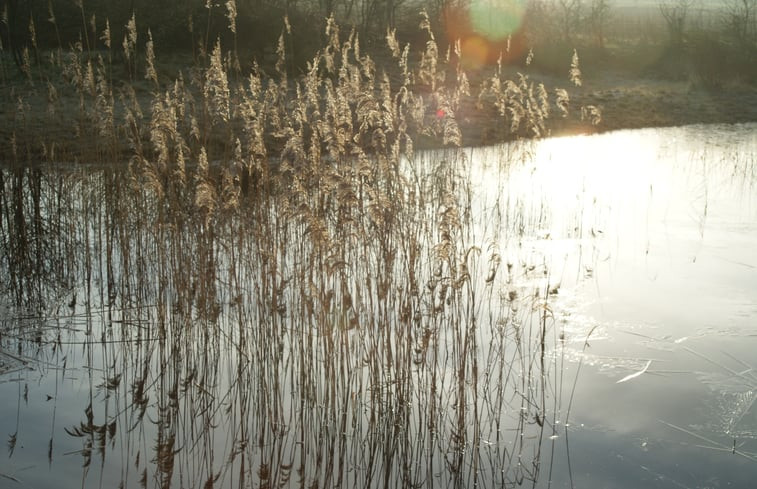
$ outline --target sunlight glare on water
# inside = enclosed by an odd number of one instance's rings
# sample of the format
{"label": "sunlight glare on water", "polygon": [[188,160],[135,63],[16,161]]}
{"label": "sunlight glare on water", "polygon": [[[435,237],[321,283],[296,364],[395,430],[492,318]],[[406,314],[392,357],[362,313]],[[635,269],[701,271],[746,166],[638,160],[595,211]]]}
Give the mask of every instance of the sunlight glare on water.
{"label": "sunlight glare on water", "polygon": [[[507,176],[492,176],[502,171],[489,161],[497,159],[497,148],[488,148],[470,156],[482,169],[479,201],[484,209],[505,197],[508,201],[509,220],[533,223],[533,231],[518,237],[520,245],[526,242],[550,252],[558,249],[563,266],[579,275],[589,269],[604,272],[597,274],[591,273],[593,294],[599,301],[615,301],[622,308],[636,300],[645,302],[643,307],[633,307],[626,312],[635,316],[677,314],[691,309],[691,298],[706,293],[726,300],[741,296],[755,281],[749,273],[756,265],[752,251],[757,210],[753,178],[754,162],[743,156],[734,160],[734,154],[754,152],[754,141],[748,138],[720,149],[712,144],[705,146],[697,133],[689,134],[683,128],[664,131],[655,130],[625,131],[607,135],[554,138],[536,144],[523,164],[504,170]],[[566,253],[566,244],[573,252]],[[675,313],[668,306],[679,308]]]}
{"label": "sunlight glare on water", "polygon": [[[571,348],[555,351],[555,358],[583,364],[573,416],[572,448],[603,462],[606,472],[581,462],[574,465],[574,477],[592,487],[611,487],[622,472],[624,479],[654,475],[662,483],[652,487],[689,486],[706,475],[715,485],[743,481],[746,467],[757,463],[757,421],[754,404],[757,381],[754,351],[757,346],[757,218],[757,132],[754,125],[655,129],[549,139],[535,144],[521,164],[503,169],[497,166],[499,147],[472,152],[473,176],[480,181],[478,201],[482,215],[493,215],[492,207],[499,207],[506,221],[528,223],[497,239],[508,241],[509,260],[517,262],[525,256],[548,265],[551,283],[560,283],[559,293],[549,300],[558,327]],[[483,243],[494,235],[482,230]],[[675,447],[676,455],[667,455],[666,447]]]}
{"label": "sunlight glare on water", "polygon": [[[481,182],[481,209],[488,209],[507,198],[506,220],[531,223],[507,238],[510,252],[519,256],[539,254],[561,287],[550,303],[560,329],[575,350],[555,351],[556,356],[586,365],[577,385],[580,396],[572,423],[586,427],[573,436],[573,449],[580,445],[588,454],[603,442],[616,458],[606,459],[607,476],[634,469],[619,461],[635,458],[662,482],[688,484],[699,476],[681,473],[675,457],[664,457],[659,449],[674,440],[704,469],[692,468],[690,474],[703,473],[723,483],[741,475],[744,469],[723,476],[709,464],[755,463],[756,429],[753,400],[757,385],[754,351],[757,345],[757,176],[754,169],[757,135],[754,126],[696,127],[626,131],[602,135],[556,138],[536,143],[523,163],[503,170],[495,164],[498,149],[492,147],[470,155]],[[651,457],[621,448],[623,444],[640,445]],[[716,457],[717,451],[741,454],[741,461]],[[593,472],[585,476],[602,488],[601,474]]]}

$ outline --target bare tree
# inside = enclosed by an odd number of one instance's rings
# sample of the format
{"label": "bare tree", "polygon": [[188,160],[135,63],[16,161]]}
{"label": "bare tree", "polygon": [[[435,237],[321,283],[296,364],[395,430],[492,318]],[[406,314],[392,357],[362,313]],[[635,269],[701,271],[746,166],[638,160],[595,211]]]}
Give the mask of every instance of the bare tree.
{"label": "bare tree", "polygon": [[757,0],[731,0],[725,9],[724,18],[724,27],[728,35],[733,37],[736,43],[741,47],[748,47],[753,45],[757,36],[756,22],[757,6]]}
{"label": "bare tree", "polygon": [[583,8],[583,0],[557,0],[557,8],[559,15],[559,26],[562,36],[565,41],[570,41],[572,40],[576,30],[580,24]]}
{"label": "bare tree", "polygon": [[611,8],[609,0],[591,0],[589,7],[589,12],[587,17],[588,25],[595,40],[596,40],[598,47],[604,48],[605,38],[605,30],[610,19],[611,15]]}
{"label": "bare tree", "polygon": [[[393,29],[396,25],[396,18],[399,10],[404,7],[404,0],[357,0],[357,23],[360,28],[361,34],[371,37],[385,33],[387,29]],[[356,0],[350,0],[350,7],[347,12],[352,12],[353,9],[352,4]],[[440,5],[445,2],[439,2]]]}
{"label": "bare tree", "polygon": [[675,47],[679,47],[683,46],[686,27],[687,17],[694,0],[675,0],[673,1],[665,1],[659,4],[659,9],[668,29],[671,45]]}

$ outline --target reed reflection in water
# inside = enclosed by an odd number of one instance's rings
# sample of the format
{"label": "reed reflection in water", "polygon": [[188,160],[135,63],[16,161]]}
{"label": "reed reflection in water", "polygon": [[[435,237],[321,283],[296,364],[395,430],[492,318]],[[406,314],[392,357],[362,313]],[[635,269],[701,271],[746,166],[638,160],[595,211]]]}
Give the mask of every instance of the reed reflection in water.
{"label": "reed reflection in water", "polygon": [[[479,216],[465,152],[451,150],[399,166],[363,158],[348,165],[332,165],[325,161],[307,177],[285,168],[251,177],[201,162],[192,179],[150,174],[130,166],[3,169],[2,175],[2,275],[8,278],[3,290],[2,363],[3,428],[8,434],[9,459],[0,468],[5,479],[36,487],[67,485],[140,487],[439,487],[497,487],[549,479],[554,464],[566,464],[568,420],[574,376],[563,363],[564,338],[556,326],[551,306],[556,290],[545,258],[515,244],[535,228],[521,208],[502,199]],[[528,148],[512,144],[504,161],[520,161]]]}

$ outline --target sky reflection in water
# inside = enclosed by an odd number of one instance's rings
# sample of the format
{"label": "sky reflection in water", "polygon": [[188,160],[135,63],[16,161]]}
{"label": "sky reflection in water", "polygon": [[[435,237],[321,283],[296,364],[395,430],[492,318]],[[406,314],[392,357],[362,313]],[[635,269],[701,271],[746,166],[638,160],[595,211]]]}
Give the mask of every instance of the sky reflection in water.
{"label": "sky reflection in water", "polygon": [[[533,161],[526,164],[508,188],[509,199],[518,194],[522,202],[545,202],[544,206],[525,205],[540,228],[533,236],[524,235],[524,245],[543,254],[559,270],[551,280],[563,283],[554,308],[574,348],[565,355],[584,365],[577,386],[570,439],[573,479],[577,487],[750,487],[757,465],[757,290],[757,196],[755,159],[756,127],[709,126],[620,132],[601,136],[554,139],[537,146]],[[616,384],[627,375],[641,370],[651,360],[648,371],[630,381]],[[579,348],[590,332],[589,347],[583,352]],[[497,196],[497,185],[488,189]]]}

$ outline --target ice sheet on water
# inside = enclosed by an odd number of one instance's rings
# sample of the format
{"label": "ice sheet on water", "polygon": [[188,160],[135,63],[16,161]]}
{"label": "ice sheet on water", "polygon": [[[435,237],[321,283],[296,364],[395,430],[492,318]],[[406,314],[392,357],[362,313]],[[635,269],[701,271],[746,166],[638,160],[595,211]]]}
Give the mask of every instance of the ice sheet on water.
{"label": "ice sheet on water", "polygon": [[749,390],[741,392],[721,392],[712,401],[713,420],[711,428],[734,438],[744,438],[757,439],[757,402],[757,390]]}
{"label": "ice sheet on water", "polygon": [[604,376],[617,380],[641,371],[645,371],[659,359],[653,359],[636,357],[612,356],[596,354],[588,350],[576,350],[566,349],[563,351],[555,350],[554,355],[561,355],[566,361],[573,362],[577,362],[582,361],[584,366],[594,367],[595,371]]}
{"label": "ice sheet on water", "polygon": [[757,370],[748,364],[728,354],[730,358],[727,362],[720,359],[709,359],[710,363],[719,366],[715,371],[701,372],[697,374],[698,380],[708,387],[714,394],[708,403],[713,414],[712,428],[735,438],[757,438]]}
{"label": "ice sheet on water", "polygon": [[729,369],[728,371],[702,372],[697,373],[698,380],[709,387],[713,391],[726,394],[736,394],[750,391],[757,390],[757,379],[750,375],[754,373],[747,370],[738,371]]}

